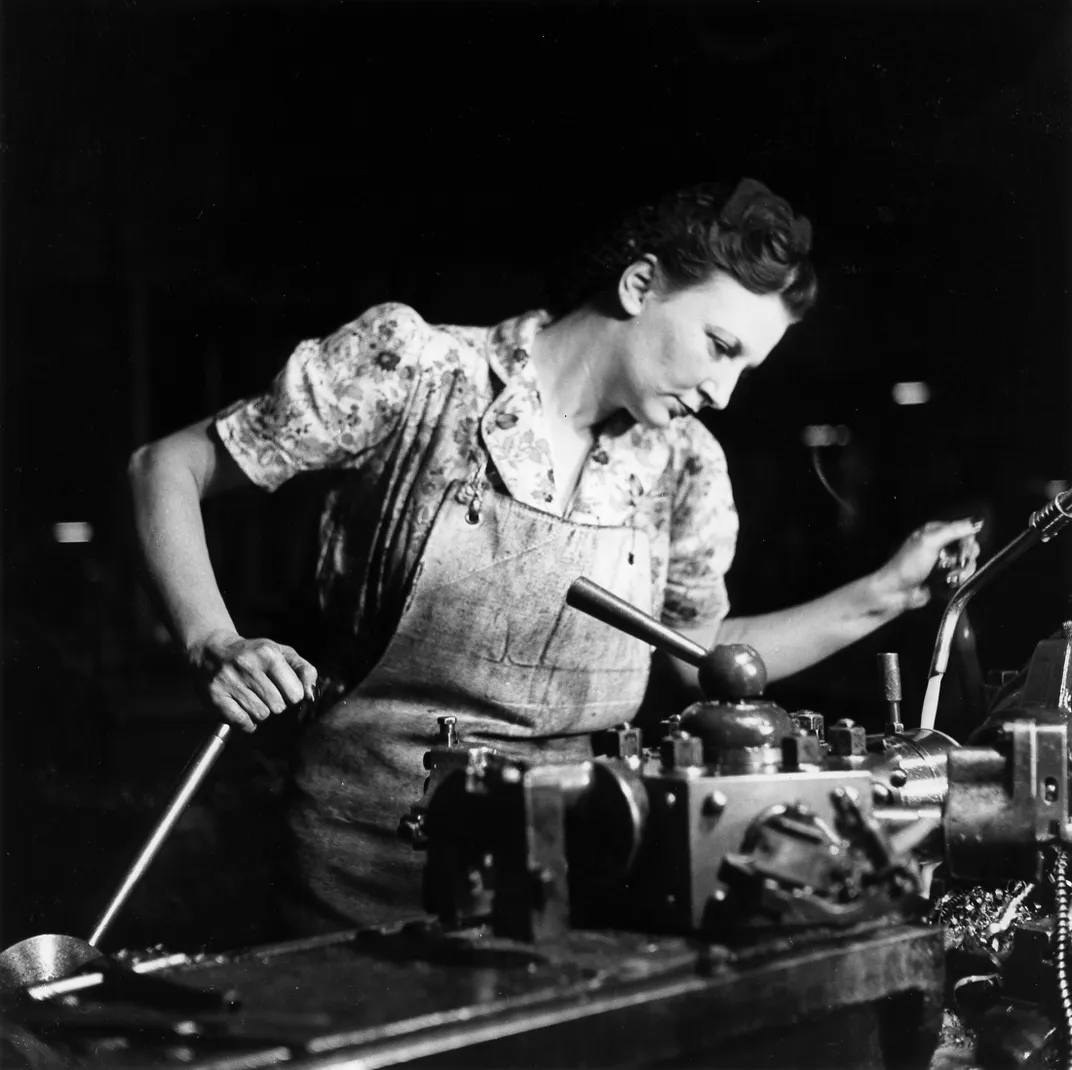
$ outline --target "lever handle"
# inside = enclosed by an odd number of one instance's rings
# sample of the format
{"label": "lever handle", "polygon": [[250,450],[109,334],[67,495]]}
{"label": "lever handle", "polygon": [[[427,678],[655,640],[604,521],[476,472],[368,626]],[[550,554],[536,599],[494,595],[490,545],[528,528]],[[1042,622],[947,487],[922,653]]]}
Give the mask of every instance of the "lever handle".
{"label": "lever handle", "polygon": [[706,652],[703,647],[656,620],[604,588],[584,577],[579,577],[569,587],[566,598],[567,604],[627,634],[650,644],[690,664],[698,667]]}
{"label": "lever handle", "polygon": [[110,926],[116,915],[157,854],[164,841],[185,810],[190,800],[212,768],[220,754],[231,731],[230,725],[223,721],[204,739],[181,778],[164,812],[155,825],[147,841],[127,871],[121,885],[103,911],[88,941],[91,945],[96,946]]}
{"label": "lever handle", "polygon": [[884,699],[888,702],[900,702],[902,698],[901,680],[898,654],[894,652],[884,652],[878,654],[878,660],[883,679],[883,685]]}
{"label": "lever handle", "polygon": [[902,694],[899,658],[897,652],[883,652],[878,654],[878,661],[883,681],[883,692],[888,711],[886,729],[887,734],[901,734],[905,729],[901,720],[900,709]]}
{"label": "lever handle", "polygon": [[766,668],[761,657],[755,649],[745,644],[720,645],[708,650],[663,624],[586,578],[580,577],[571,584],[566,597],[567,604],[629,635],[649,643],[697,668],[699,688],[705,697],[717,696],[735,702],[761,695],[767,681]]}

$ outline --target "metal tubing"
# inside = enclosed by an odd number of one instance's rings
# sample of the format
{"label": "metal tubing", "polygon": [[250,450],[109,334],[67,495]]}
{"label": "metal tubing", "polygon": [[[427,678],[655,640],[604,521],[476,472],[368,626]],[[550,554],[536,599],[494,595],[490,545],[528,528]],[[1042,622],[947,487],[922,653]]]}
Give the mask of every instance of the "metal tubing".
{"label": "metal tubing", "polygon": [[231,731],[230,724],[221,722],[203,742],[184,773],[171,799],[141,851],[128,870],[122,884],[104,910],[88,940],[89,944],[96,946],[144,873],[155,857],[164,841],[184,811],[190,800],[214,765]]}
{"label": "metal tubing", "polygon": [[703,647],[659,622],[609,591],[584,577],[580,577],[571,584],[566,597],[567,604],[625,633],[659,648],[665,652],[697,667],[707,651]]}

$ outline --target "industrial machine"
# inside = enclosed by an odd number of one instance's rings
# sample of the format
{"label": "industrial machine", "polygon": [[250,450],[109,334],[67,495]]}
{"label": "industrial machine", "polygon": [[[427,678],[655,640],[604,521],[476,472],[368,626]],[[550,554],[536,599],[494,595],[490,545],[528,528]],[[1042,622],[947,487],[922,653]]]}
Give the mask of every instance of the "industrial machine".
{"label": "industrial machine", "polygon": [[[651,740],[631,724],[597,735],[591,761],[533,766],[462,739],[454,718],[440,717],[423,795],[401,819],[399,833],[426,856],[422,889],[427,916],[393,929],[349,933],[211,958],[129,961],[7,994],[5,1054],[29,1066],[371,1067],[415,1063],[440,1066],[928,1066],[947,1005],[979,1034],[978,1065],[1040,1065],[1072,1040],[1069,913],[1069,723],[1072,718],[1072,624],[1045,640],[964,747],[933,726],[951,632],[970,597],[1031,543],[1050,538],[1072,519],[1072,491],[1032,516],[1027,530],[955,593],[943,616],[921,728],[905,727],[896,655],[879,656],[889,719],[881,734],[808,710],[788,712],[764,697],[765,669],[755,650],[734,645],[706,651],[581,577],[571,587],[568,604],[696,666],[703,698],[683,711],[670,711]],[[966,889],[1002,904],[980,937],[949,939]]]}

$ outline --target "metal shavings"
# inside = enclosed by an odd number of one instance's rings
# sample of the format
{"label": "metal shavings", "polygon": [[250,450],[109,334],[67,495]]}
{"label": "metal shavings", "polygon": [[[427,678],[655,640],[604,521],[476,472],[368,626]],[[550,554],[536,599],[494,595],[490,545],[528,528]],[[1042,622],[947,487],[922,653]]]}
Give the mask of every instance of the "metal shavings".
{"label": "metal shavings", "polygon": [[977,886],[955,887],[941,896],[935,903],[928,920],[945,928],[945,949],[978,947],[1000,953],[1006,951],[1010,932],[1015,923],[1037,918],[1047,912],[1040,893],[1049,889],[1023,881],[1013,881],[1001,888],[988,889]]}

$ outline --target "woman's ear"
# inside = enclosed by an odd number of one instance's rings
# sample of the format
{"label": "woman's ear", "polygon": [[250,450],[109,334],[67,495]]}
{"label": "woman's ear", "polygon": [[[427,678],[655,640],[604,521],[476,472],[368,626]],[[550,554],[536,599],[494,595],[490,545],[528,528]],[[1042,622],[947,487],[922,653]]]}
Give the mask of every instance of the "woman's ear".
{"label": "woman's ear", "polygon": [[645,303],[653,292],[656,278],[657,264],[656,258],[650,254],[645,254],[626,268],[620,277],[617,291],[618,299],[624,312],[630,316],[639,315]]}

